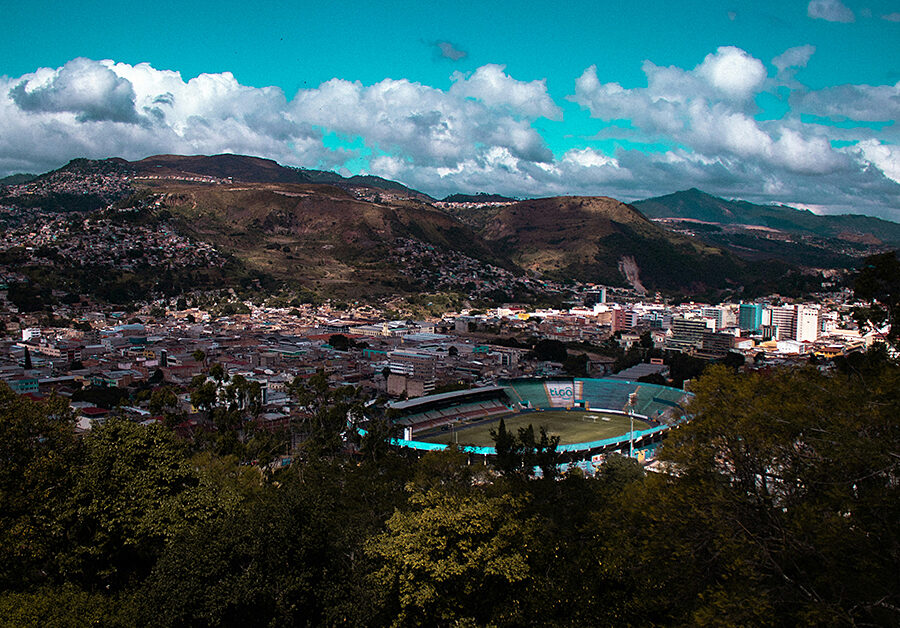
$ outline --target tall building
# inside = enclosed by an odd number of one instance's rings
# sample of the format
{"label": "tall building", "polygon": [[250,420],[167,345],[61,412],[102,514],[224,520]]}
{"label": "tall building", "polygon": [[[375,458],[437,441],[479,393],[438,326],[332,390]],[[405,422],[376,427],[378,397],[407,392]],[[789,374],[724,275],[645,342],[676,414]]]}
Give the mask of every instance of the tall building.
{"label": "tall building", "polygon": [[739,309],[739,325],[741,330],[750,331],[755,331],[759,330],[763,323],[763,306],[760,304],[747,304],[741,303]]}
{"label": "tall building", "polygon": [[797,312],[794,306],[782,306],[772,308],[771,313],[771,324],[777,328],[775,339],[778,340],[796,339],[796,330]]}
{"label": "tall building", "polygon": [[665,342],[666,348],[682,350],[688,350],[701,347],[704,335],[711,332],[705,321],[698,319],[686,319],[678,317],[673,319],[671,330],[672,334]]}
{"label": "tall building", "polygon": [[725,308],[719,307],[705,307],[701,309],[701,317],[713,319],[715,323],[713,331],[717,331],[725,327],[726,319],[726,312]]}
{"label": "tall building", "polygon": [[796,327],[795,340],[802,342],[813,342],[818,338],[819,328],[819,312],[818,308],[807,306],[798,305],[796,309]]}

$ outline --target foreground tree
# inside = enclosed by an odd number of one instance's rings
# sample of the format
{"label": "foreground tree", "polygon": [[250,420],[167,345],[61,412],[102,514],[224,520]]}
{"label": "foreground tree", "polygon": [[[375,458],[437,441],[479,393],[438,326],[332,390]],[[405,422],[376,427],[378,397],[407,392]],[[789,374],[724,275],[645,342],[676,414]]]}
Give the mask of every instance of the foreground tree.
{"label": "foreground tree", "polygon": [[373,538],[367,549],[382,565],[373,575],[374,587],[385,592],[387,610],[397,625],[502,625],[519,624],[525,620],[523,612],[531,580],[529,559],[535,538],[535,523],[523,517],[524,501],[510,495],[491,497],[479,491],[447,492],[437,487],[424,491],[413,491],[406,510],[396,512],[388,521],[386,532]]}
{"label": "foreground tree", "polygon": [[861,327],[879,328],[887,324],[888,328],[886,340],[896,345],[900,339],[900,261],[895,251],[868,257],[854,280],[854,293],[857,298],[870,303],[867,307],[857,309],[854,314]]}
{"label": "foreground tree", "polygon": [[888,364],[876,377],[826,376],[814,370],[787,370],[739,377],[723,367],[711,368],[697,384],[691,424],[678,428],[661,453],[677,474],[651,477],[627,490],[620,499],[621,522],[604,531],[608,574],[635,589],[636,610],[661,623],[711,624],[727,618],[737,624],[896,624],[900,619],[900,531],[900,372]]}

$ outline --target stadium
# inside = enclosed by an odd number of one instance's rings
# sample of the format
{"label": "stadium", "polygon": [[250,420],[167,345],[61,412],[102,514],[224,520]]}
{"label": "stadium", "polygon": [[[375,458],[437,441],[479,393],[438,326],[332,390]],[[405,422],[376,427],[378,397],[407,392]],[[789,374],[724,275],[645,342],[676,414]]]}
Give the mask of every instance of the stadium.
{"label": "stadium", "polygon": [[490,432],[496,428],[501,418],[512,433],[531,424],[537,432],[543,426],[548,433],[561,437],[557,450],[564,466],[577,465],[589,472],[611,452],[630,453],[642,461],[653,456],[665,431],[685,418],[684,405],[689,394],[677,388],[611,378],[602,379],[558,378],[545,380],[525,379],[502,381],[497,385],[432,395],[390,403],[394,425],[403,430],[403,438],[394,439],[395,446],[420,452],[443,449],[453,443],[474,457],[489,458],[496,454]]}

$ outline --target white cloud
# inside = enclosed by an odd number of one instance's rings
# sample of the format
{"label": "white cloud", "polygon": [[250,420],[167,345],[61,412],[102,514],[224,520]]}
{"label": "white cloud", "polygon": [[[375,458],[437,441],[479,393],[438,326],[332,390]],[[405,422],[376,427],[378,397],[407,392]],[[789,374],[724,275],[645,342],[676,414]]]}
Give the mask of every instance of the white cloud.
{"label": "white cloud", "polygon": [[716,53],[708,55],[700,65],[696,68],[695,73],[703,78],[714,88],[727,97],[739,100],[743,100],[757,93],[766,77],[766,72],[762,63],[739,48],[730,46],[719,48]]}
{"label": "white cloud", "polygon": [[348,150],[328,151],[322,144],[323,129],[362,139],[371,148],[421,166],[453,164],[499,147],[518,159],[541,162],[553,159],[543,139],[530,125],[537,116],[559,118],[561,112],[547,93],[545,81],[519,82],[505,73],[503,66],[484,66],[467,77],[455,74],[451,90],[440,90],[406,80],[385,80],[370,86],[334,78],[314,89],[300,90],[290,102],[279,88],[242,86],[231,73],[202,74],[186,82],[178,72],[156,69],[145,63],[135,65],[78,58],[57,69],[44,68],[18,78],[0,78],[0,169],[43,171],[77,156],[138,158],[155,153],[204,153],[233,152],[267,156],[289,164],[326,167],[340,166],[348,157]]}
{"label": "white cloud", "polygon": [[896,22],[900,22],[900,12],[893,12],[891,13],[882,15],[881,18],[886,21]]}
{"label": "white cloud", "polygon": [[[404,79],[386,79],[370,85],[336,78],[288,97],[279,88],[242,86],[231,73],[203,74],[186,81],[178,72],[156,69],[149,65],[75,59],[59,68],[42,68],[20,77],[0,77],[0,173],[49,170],[76,156],[138,158],[157,153],[206,154],[230,152],[265,156],[286,164],[337,169],[356,163],[361,154],[369,155],[366,170],[436,195],[458,192],[492,191],[511,195],[600,194],[631,200],[695,186],[715,194],[763,202],[786,201],[824,206],[829,211],[863,211],[900,219],[900,194],[896,120],[900,107],[900,85],[847,85],[812,91],[793,81],[791,71],[810,62],[813,46],[795,46],[772,60],[779,77],[769,78],[762,62],[741,49],[728,46],[717,49],[690,69],[644,62],[647,87],[626,88],[615,82],[602,82],[594,65],[577,77],[573,99],[596,118],[612,122],[597,138],[647,148],[603,151],[588,142],[554,156],[533,123],[540,118],[560,120],[563,116],[543,80],[520,81],[508,75],[503,65],[485,65],[469,74],[454,73],[449,89],[439,89]],[[758,116],[757,95],[787,89],[792,110],[776,121]],[[802,113],[828,118],[886,121],[884,129],[838,127],[803,122]],[[351,139],[356,148],[329,150],[322,143],[326,132]],[[842,139],[839,150],[830,141]]]}
{"label": "white cloud", "polygon": [[807,15],[812,18],[833,22],[850,23],[855,21],[855,17],[852,11],[839,0],[811,0],[808,5],[807,10]]}
{"label": "white cloud", "polygon": [[810,92],[799,92],[791,102],[795,110],[825,117],[866,121],[896,121],[900,116],[900,82],[893,85],[841,85]]}
{"label": "white cloud", "polygon": [[36,113],[75,113],[79,121],[105,121],[137,123],[141,120],[135,109],[135,95],[131,84],[106,67],[84,58],[76,58],[54,71],[43,70],[24,77],[9,90],[9,97],[24,111]]}
{"label": "white cloud", "polygon": [[790,48],[780,55],[776,56],[771,62],[780,72],[790,68],[799,68],[806,67],[809,61],[816,50],[815,46],[807,44]]}
{"label": "white cloud", "polygon": [[858,142],[857,147],[865,159],[879,168],[884,174],[895,182],[900,183],[900,146],[894,145],[887,145],[873,139]]}
{"label": "white cloud", "polygon": [[548,94],[545,79],[528,82],[517,81],[504,72],[506,66],[489,64],[478,68],[473,74],[467,76],[456,71],[451,78],[454,82],[449,94],[478,100],[492,107],[508,107],[510,111],[532,118],[543,117],[559,121],[562,117],[561,111]]}

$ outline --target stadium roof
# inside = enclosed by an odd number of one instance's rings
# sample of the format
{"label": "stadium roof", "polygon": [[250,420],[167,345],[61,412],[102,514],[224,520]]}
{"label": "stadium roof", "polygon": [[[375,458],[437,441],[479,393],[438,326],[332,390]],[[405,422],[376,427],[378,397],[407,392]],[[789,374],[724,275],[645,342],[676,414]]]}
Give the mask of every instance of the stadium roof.
{"label": "stadium roof", "polygon": [[491,392],[499,392],[506,388],[502,386],[486,386],[477,388],[455,391],[420,397],[404,401],[392,402],[388,402],[388,407],[397,410],[406,410],[430,403],[458,398],[463,398],[473,394]]}

